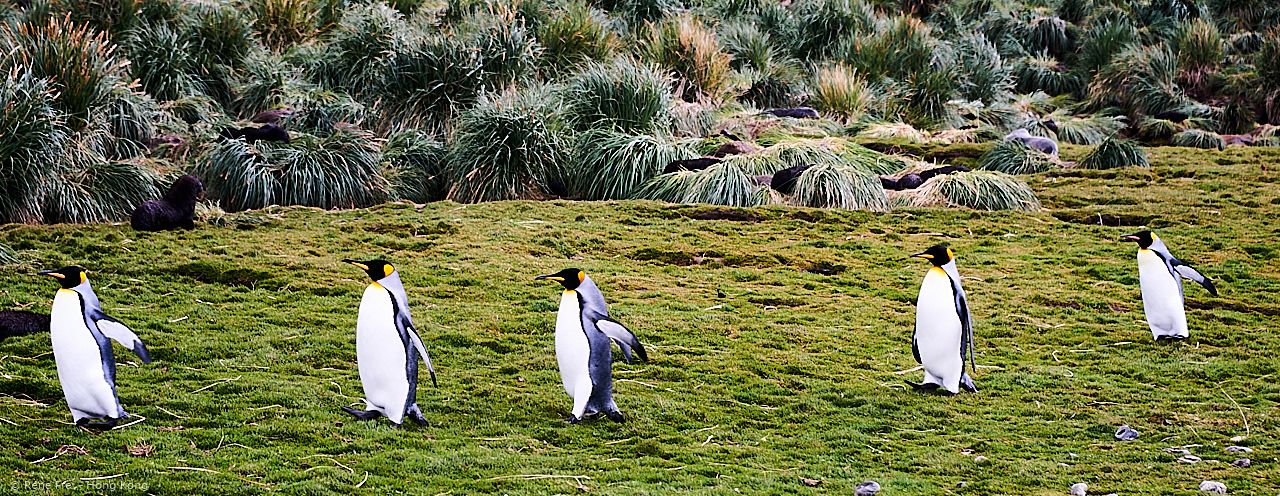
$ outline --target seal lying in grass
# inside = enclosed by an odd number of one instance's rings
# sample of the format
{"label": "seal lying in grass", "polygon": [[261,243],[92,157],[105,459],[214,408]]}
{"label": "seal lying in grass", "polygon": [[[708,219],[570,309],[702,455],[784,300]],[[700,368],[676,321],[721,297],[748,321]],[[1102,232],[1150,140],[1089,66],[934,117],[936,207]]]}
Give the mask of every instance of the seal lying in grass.
{"label": "seal lying in grass", "polygon": [[0,311],[0,340],[15,336],[39,333],[48,333],[50,329],[50,315],[18,310]]}
{"label": "seal lying in grass", "polygon": [[195,204],[204,190],[202,183],[192,175],[183,175],[171,187],[163,199],[157,200],[150,200],[137,207],[131,215],[131,225],[135,230],[144,231],[158,231],[175,229],[180,227],[189,230],[194,228],[193,216]]}
{"label": "seal lying in grass", "polygon": [[1020,140],[1031,148],[1047,154],[1054,155],[1058,155],[1058,147],[1055,141],[1051,139],[1032,135],[1025,129],[1019,129],[1006,136],[1004,140]]}

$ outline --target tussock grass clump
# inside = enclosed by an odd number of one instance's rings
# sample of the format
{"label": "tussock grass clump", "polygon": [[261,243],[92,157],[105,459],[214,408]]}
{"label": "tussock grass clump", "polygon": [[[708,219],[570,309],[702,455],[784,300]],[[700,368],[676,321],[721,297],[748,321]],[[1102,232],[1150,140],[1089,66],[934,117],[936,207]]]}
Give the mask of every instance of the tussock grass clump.
{"label": "tussock grass clump", "polygon": [[718,205],[744,207],[757,206],[761,200],[755,193],[761,186],[736,164],[723,162],[699,171],[679,171],[660,175],[648,181],[635,191],[632,199],[648,199],[679,203],[702,203]]}
{"label": "tussock grass clump", "polygon": [[0,223],[32,223],[41,220],[39,194],[41,186],[51,180],[52,170],[48,163],[60,161],[66,148],[71,145],[66,128],[60,118],[62,114],[56,107],[54,90],[46,79],[36,76],[30,71],[15,70],[5,75],[0,88],[0,108],[5,109],[0,115],[0,177]]}
{"label": "tussock grass clump", "polygon": [[17,255],[10,246],[0,241],[0,262],[7,263],[19,263],[20,261],[17,257]]}
{"label": "tussock grass clump", "polygon": [[1225,56],[1226,44],[1217,26],[1203,19],[1191,19],[1183,24],[1172,42],[1176,54],[1179,69],[1178,78],[1188,88],[1199,90],[1204,88],[1209,83],[1208,79],[1219,67]]}
{"label": "tussock grass clump", "polygon": [[44,25],[24,24],[0,26],[0,67],[11,68],[17,66],[27,67],[36,78],[49,79],[56,94],[55,105],[67,115],[67,125],[74,131],[81,131],[92,118],[89,112],[104,103],[117,83],[121,83],[127,76],[127,61],[116,54],[116,47],[104,32],[94,32],[86,25],[73,23],[69,15],[61,19],[52,18]]}
{"label": "tussock grass clump", "polygon": [[1014,71],[1017,81],[1017,91],[1024,93],[1042,91],[1050,95],[1070,94],[1079,90],[1082,86],[1081,79],[1077,73],[1071,71],[1057,59],[1044,52],[1038,55],[1025,58],[1015,64]]}
{"label": "tussock grass clump", "polygon": [[369,206],[387,200],[388,185],[382,175],[379,150],[368,138],[346,133],[336,133],[325,139],[299,133],[293,136],[290,143],[260,142],[250,146],[243,139],[224,140],[199,159],[191,172],[204,182],[207,198],[231,212],[264,208],[271,205],[298,205],[324,208],[352,208]]}
{"label": "tussock grass clump", "polygon": [[556,99],[546,87],[535,87],[489,95],[458,117],[454,140],[446,160],[450,187],[447,197],[452,200],[466,203],[535,197],[541,195],[551,179],[561,177],[560,168],[566,138],[562,134]]}
{"label": "tussock grass clump", "polygon": [[310,39],[319,33],[316,22],[320,9],[314,0],[251,0],[247,5],[255,20],[253,26],[262,44],[277,52]]}
{"label": "tussock grass clump", "polygon": [[1042,208],[1033,190],[1017,178],[1000,172],[988,171],[972,171],[941,175],[931,178],[915,190],[895,193],[895,206],[923,207],[954,206],[990,211],[1012,210],[1019,211],[1036,211]]}
{"label": "tussock grass clump", "polygon": [[159,176],[139,163],[107,161],[96,155],[78,153],[79,157],[63,164],[59,169],[53,179],[42,188],[43,201],[42,221],[46,223],[78,223],[101,222],[126,218],[136,206],[148,200],[159,198],[161,193],[157,187]]}
{"label": "tussock grass clump", "polygon": [[1103,68],[1088,88],[1095,103],[1112,97],[1121,102],[1128,111],[1146,115],[1154,115],[1160,112],[1181,107],[1188,101],[1177,83],[1177,57],[1167,45],[1161,43],[1154,46],[1129,45],[1115,56],[1115,60]]}
{"label": "tussock grass clump", "polygon": [[915,143],[922,143],[928,141],[928,133],[917,129],[910,124],[898,122],[900,123],[875,123],[867,126],[858,132],[858,136],[877,138],[904,138]]}
{"label": "tussock grass clump", "polygon": [[667,164],[675,160],[697,158],[696,153],[669,140],[649,135],[633,135],[600,129],[580,134],[576,138],[571,169],[568,173],[571,178],[570,194],[588,200],[605,200],[630,198],[637,187],[652,178],[662,173]]}
{"label": "tussock grass clump", "polygon": [[1186,129],[1174,135],[1171,141],[1172,146],[1190,147],[1193,148],[1225,150],[1226,144],[1220,135],[1216,133],[1195,129]]}
{"label": "tussock grass clump", "polygon": [[192,44],[188,34],[163,23],[155,25],[145,25],[129,30],[123,38],[122,43],[128,50],[130,63],[129,68],[132,77],[137,79],[143,90],[159,100],[167,101],[205,92],[203,82],[194,75],[199,72],[198,61],[192,51]]}
{"label": "tussock grass clump", "polygon": [[606,128],[628,133],[646,133],[667,130],[670,126],[672,97],[670,93],[670,80],[656,67],[620,57],[607,64],[591,62],[563,88],[564,113],[566,120],[574,129],[581,130]]}
{"label": "tussock grass clump", "polygon": [[679,77],[681,84],[680,97],[688,102],[703,99],[718,101],[726,94],[729,75],[731,71],[729,54],[721,50],[712,30],[691,15],[678,15],[650,25],[648,29],[641,33],[641,53],[644,59],[671,70]]}
{"label": "tussock grass clump", "polygon": [[794,189],[789,200],[794,205],[823,208],[860,209],[879,211],[888,211],[889,203],[878,175],[860,168],[830,163],[816,164],[807,169],[796,179]]}
{"label": "tussock grass clump", "polygon": [[428,134],[417,130],[407,130],[390,135],[382,148],[385,176],[389,184],[389,198],[410,200],[416,203],[423,203],[441,200],[445,197],[444,161],[447,150],[444,145]]}
{"label": "tussock grass clump", "polygon": [[605,61],[610,59],[618,48],[619,42],[616,35],[609,29],[604,13],[585,2],[575,0],[567,2],[559,9],[551,13],[548,20],[537,29],[537,40],[543,48],[542,55],[542,65],[551,75],[562,74],[573,70],[587,61]]}
{"label": "tussock grass clump", "polygon": [[1107,138],[1115,134],[1125,127],[1127,118],[1123,116],[1092,115],[1088,117],[1073,117],[1057,123],[1059,128],[1056,133],[1058,140],[1062,142],[1080,145],[1099,145]]}
{"label": "tussock grass clump", "polygon": [[980,157],[978,167],[984,170],[1002,172],[1008,174],[1030,174],[1048,171],[1054,164],[1050,156],[1028,146],[1020,140],[1002,140]]}
{"label": "tussock grass clump", "polygon": [[1104,141],[1077,163],[1077,168],[1090,169],[1108,169],[1133,166],[1144,167],[1150,167],[1144,148],[1131,141],[1111,137]]}
{"label": "tussock grass clump", "polygon": [[835,120],[847,124],[856,120],[877,103],[875,93],[866,80],[853,69],[843,65],[828,65],[817,69],[813,76],[813,92],[808,101],[817,109]]}

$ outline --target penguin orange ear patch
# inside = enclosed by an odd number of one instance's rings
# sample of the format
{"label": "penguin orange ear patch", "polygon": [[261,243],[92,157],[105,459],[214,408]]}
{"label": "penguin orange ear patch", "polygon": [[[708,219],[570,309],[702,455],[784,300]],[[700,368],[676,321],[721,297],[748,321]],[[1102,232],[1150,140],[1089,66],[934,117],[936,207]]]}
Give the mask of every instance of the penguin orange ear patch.
{"label": "penguin orange ear patch", "polygon": [[579,284],[581,284],[585,279],[585,272],[579,270],[578,274]]}
{"label": "penguin orange ear patch", "polygon": [[955,258],[954,254],[950,248],[948,246],[947,251],[948,258],[953,259]]}
{"label": "penguin orange ear patch", "polygon": [[389,264],[385,264],[384,267],[384,276],[390,276],[393,271],[394,271],[394,267],[393,266]]}

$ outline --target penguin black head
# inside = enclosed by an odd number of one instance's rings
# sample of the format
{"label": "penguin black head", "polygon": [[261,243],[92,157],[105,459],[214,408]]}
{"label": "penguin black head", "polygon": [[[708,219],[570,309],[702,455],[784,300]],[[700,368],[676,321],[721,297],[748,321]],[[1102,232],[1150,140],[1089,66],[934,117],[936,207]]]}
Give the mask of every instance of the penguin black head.
{"label": "penguin black head", "polygon": [[559,282],[563,285],[566,290],[574,290],[582,283],[585,278],[585,273],[581,270],[577,268],[568,268],[556,273],[536,276],[534,280],[551,280]]}
{"label": "penguin black head", "polygon": [[945,245],[936,245],[923,252],[912,254],[911,257],[916,257],[929,259],[934,265],[940,267],[945,265],[953,260],[954,256],[953,252]]}
{"label": "penguin black head", "polygon": [[67,266],[56,270],[48,270],[36,272],[40,275],[45,275],[57,278],[60,284],[63,289],[70,289],[84,283],[87,279],[87,271],[77,266]]}
{"label": "penguin black head", "polygon": [[1154,242],[1153,233],[1147,229],[1139,232],[1125,235],[1119,238],[1123,241],[1130,241],[1137,242],[1140,248],[1145,249],[1149,248]]}
{"label": "penguin black head", "polygon": [[344,259],[343,262],[349,263],[363,269],[370,278],[375,282],[391,275],[396,270],[390,263],[379,259],[364,261],[349,259]]}

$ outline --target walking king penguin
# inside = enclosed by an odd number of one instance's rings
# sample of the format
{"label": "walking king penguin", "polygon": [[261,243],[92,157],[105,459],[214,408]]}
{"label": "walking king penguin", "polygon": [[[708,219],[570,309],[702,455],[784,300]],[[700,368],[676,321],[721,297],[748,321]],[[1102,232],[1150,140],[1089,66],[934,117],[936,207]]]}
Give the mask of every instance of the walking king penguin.
{"label": "walking king penguin", "polygon": [[412,322],[406,292],[394,267],[384,260],[361,261],[345,259],[343,261],[363,269],[373,281],[364,292],[358,315],[356,341],[358,365],[368,411],[363,411],[344,406],[343,410],[362,420],[372,420],[383,414],[398,427],[406,415],[420,425],[428,425],[416,402],[416,396],[419,356],[425,362],[434,386],[436,381],[433,365],[425,347]]}
{"label": "walking king penguin", "polygon": [[[37,272],[58,279],[61,287],[57,292],[51,309],[50,324],[51,339],[58,375],[67,402],[77,426],[103,430],[111,429],[123,418],[130,417],[120,403],[115,388],[116,364],[112,347],[109,339],[113,339],[136,354],[143,362],[149,364],[151,360],[147,348],[134,332],[121,322],[105,314],[87,279],[87,272],[79,267],[69,266],[54,270]],[[100,422],[89,422],[96,419],[104,420]]]}
{"label": "walking king penguin", "polygon": [[917,304],[916,327],[912,345],[913,354],[918,363],[922,364],[925,372],[923,384],[918,384],[907,381],[916,390],[935,392],[940,387],[950,394],[958,394],[961,388],[971,392],[977,392],[975,385],[965,370],[965,360],[973,361],[973,338],[971,318],[967,301],[956,266],[953,252],[945,245],[938,245],[910,256],[929,259],[933,263],[922,282]]}
{"label": "walking king penguin", "polygon": [[603,413],[615,422],[624,422],[623,417],[612,397],[611,371],[612,355],[611,340],[619,345],[627,362],[632,363],[632,349],[643,360],[648,360],[644,348],[632,332],[620,323],[608,317],[607,305],[599,289],[584,272],[576,268],[568,268],[557,273],[537,276],[535,280],[550,280],[559,282],[565,288],[557,314],[555,340],[557,358],[564,388],[574,403],[569,423],[576,423],[589,416],[593,418]]}
{"label": "walking king penguin", "polygon": [[1122,236],[1120,240],[1137,242],[1139,248],[1137,256],[1141,291],[1146,320],[1156,341],[1185,339],[1189,336],[1184,306],[1184,296],[1181,278],[1187,278],[1201,285],[1213,295],[1217,296],[1216,288],[1211,281],[1191,266],[1173,257],[1166,246],[1157,235],[1147,229],[1136,233]]}

